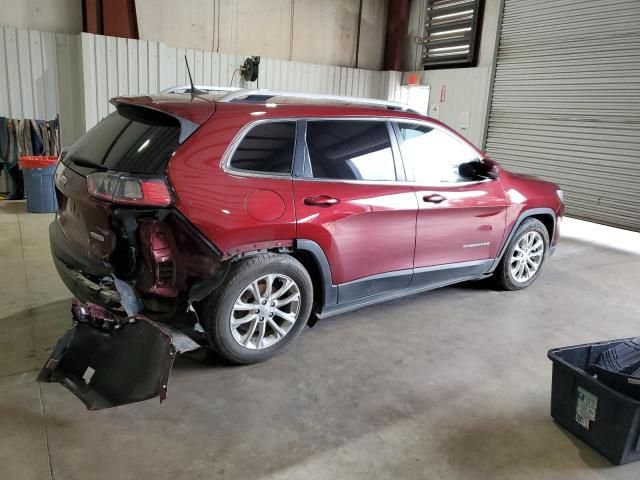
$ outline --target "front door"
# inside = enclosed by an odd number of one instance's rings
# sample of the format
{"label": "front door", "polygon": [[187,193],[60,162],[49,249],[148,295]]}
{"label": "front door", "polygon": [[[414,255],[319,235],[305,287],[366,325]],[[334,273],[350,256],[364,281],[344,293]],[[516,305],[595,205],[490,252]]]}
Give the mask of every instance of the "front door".
{"label": "front door", "polygon": [[306,145],[304,177],[294,179],[294,196],[297,226],[297,238],[312,240],[319,244],[329,261],[333,284],[338,286],[338,301],[342,303],[390,289],[406,287],[411,279],[413,264],[417,202],[413,189],[409,184],[397,181],[400,172],[395,161],[387,122],[375,120],[341,120],[316,120],[306,122]]}
{"label": "front door", "polygon": [[414,283],[444,282],[476,275],[484,272],[498,254],[504,234],[507,202],[503,189],[498,180],[481,180],[464,178],[459,171],[459,165],[479,159],[477,153],[452,134],[439,127],[425,124],[397,123],[397,130],[404,164],[415,183],[415,193],[419,208],[417,217]]}

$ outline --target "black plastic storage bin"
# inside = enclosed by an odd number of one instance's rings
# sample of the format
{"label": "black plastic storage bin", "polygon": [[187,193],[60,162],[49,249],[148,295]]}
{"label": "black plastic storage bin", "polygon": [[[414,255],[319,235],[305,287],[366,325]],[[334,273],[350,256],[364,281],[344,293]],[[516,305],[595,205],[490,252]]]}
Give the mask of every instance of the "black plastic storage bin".
{"label": "black plastic storage bin", "polygon": [[589,365],[595,363],[602,352],[627,340],[623,339],[549,350],[548,357],[553,363],[551,416],[561,425],[591,446],[615,464],[623,464],[640,460],[640,402],[619,392],[604,384],[585,371]]}

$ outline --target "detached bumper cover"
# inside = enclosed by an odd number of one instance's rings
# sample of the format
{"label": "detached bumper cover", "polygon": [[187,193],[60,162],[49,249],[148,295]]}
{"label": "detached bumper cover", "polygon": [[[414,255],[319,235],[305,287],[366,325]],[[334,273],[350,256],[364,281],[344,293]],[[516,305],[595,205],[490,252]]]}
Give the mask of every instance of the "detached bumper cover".
{"label": "detached bumper cover", "polygon": [[134,321],[117,329],[106,331],[86,323],[78,323],[68,331],[59,341],[38,377],[39,382],[58,382],[75,394],[86,406],[88,410],[97,410],[145,400],[159,396],[161,403],[166,397],[169,376],[177,353],[194,349],[200,346],[181,337],[174,342],[174,333],[164,326],[143,317],[137,317]]}

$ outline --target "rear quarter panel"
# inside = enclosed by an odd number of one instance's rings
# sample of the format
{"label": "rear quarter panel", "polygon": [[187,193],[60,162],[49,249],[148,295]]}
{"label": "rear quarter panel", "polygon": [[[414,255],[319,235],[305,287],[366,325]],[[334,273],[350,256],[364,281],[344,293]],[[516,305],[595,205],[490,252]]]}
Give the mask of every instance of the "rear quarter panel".
{"label": "rear quarter panel", "polygon": [[[191,138],[181,146],[169,163],[168,172],[169,181],[175,193],[177,209],[228,257],[240,252],[291,244],[295,236],[295,220],[291,177],[271,178],[238,175],[225,172],[221,166],[221,161],[230,143],[248,121],[246,112],[230,113],[217,112],[206,124],[195,132]],[[247,200],[250,195],[258,199],[256,203],[260,209],[260,200],[268,196],[275,201],[276,214],[266,215],[247,208]]]}

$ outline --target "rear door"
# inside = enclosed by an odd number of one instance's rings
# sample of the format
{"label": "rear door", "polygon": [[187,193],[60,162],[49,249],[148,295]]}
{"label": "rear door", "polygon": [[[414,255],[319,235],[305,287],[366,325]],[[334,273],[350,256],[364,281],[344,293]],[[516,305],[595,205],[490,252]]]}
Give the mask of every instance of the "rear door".
{"label": "rear door", "polygon": [[435,125],[398,122],[395,127],[403,160],[408,173],[416,183],[414,188],[419,208],[417,217],[414,283],[445,281],[481,273],[497,255],[504,235],[507,201],[499,180],[483,180],[464,178],[458,169],[461,164],[478,160],[478,155],[474,150],[452,134]]}
{"label": "rear door", "polygon": [[337,119],[333,120],[311,120],[306,122],[305,164],[301,178],[294,178],[294,193],[298,238],[312,240],[319,244],[329,261],[333,284],[340,284],[338,294],[340,303],[392,289],[407,286],[411,278],[413,263],[417,201],[411,186],[407,184],[397,162],[398,153],[391,142],[390,124],[380,120]]}

